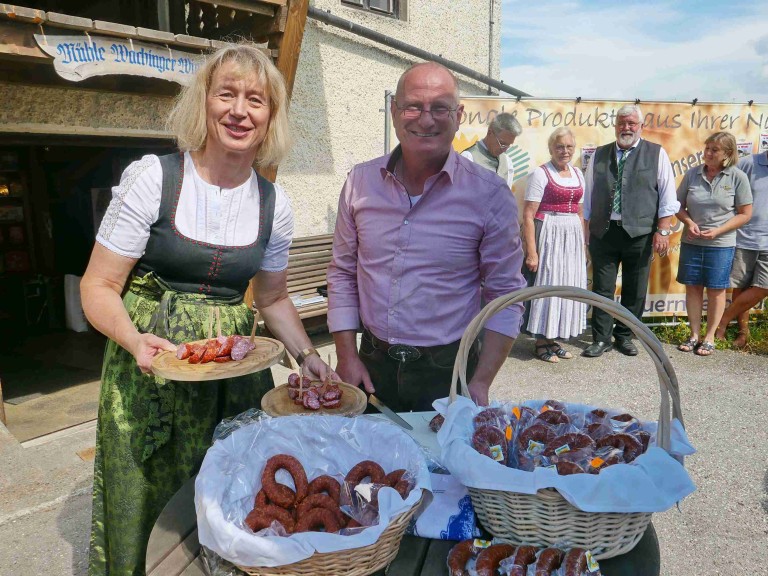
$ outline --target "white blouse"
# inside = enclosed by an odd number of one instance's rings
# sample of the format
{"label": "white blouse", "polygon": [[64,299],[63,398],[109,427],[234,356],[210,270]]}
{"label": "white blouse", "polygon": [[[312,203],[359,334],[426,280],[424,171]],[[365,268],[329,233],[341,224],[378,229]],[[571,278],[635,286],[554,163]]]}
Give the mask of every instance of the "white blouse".
{"label": "white blouse", "polygon": [[[581,186],[583,191],[585,183],[583,175],[579,168],[569,165],[570,174],[569,177],[561,177],[551,161],[544,166],[540,166],[533,171],[529,176],[524,199],[527,201],[537,202],[541,202],[548,180],[545,170],[549,171],[550,175],[557,184],[565,187],[570,187]],[[583,203],[583,195],[579,203]]]}
{"label": "white blouse", "polygon": [[[227,189],[209,184],[200,177],[189,153],[184,154],[184,177],[175,217],[175,225],[180,233],[194,240],[222,246],[242,246],[252,244],[257,239],[260,207],[257,179],[254,171],[245,183],[235,188]],[[113,188],[113,197],[100,226],[96,240],[110,251],[130,258],[139,259],[143,256],[150,234],[150,227],[159,217],[162,183],[162,170],[158,156],[147,155],[128,166],[123,173],[119,184]],[[275,183],[275,211],[271,235],[262,261],[261,270],[275,272],[285,270],[288,264],[288,250],[293,236],[293,217],[289,199],[281,186]]]}

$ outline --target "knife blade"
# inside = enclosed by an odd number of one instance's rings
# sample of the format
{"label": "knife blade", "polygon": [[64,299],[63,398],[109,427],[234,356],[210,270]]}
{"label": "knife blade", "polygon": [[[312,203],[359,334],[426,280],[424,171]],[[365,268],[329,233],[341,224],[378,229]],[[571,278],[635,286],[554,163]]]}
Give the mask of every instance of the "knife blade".
{"label": "knife blade", "polygon": [[412,426],[395,412],[383,403],[375,396],[369,393],[368,398],[369,403],[391,420],[398,425],[408,430],[413,430]]}

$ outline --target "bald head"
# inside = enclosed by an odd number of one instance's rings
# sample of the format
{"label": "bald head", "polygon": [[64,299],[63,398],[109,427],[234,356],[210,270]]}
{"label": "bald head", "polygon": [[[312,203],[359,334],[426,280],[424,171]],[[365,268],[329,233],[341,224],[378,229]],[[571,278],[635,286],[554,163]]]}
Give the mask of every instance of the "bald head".
{"label": "bald head", "polygon": [[449,69],[442,65],[435,62],[429,62],[417,63],[412,65],[407,69],[403,73],[399,79],[396,90],[395,98],[399,100],[402,98],[407,78],[412,75],[432,74],[436,77],[444,77],[449,78],[454,90],[455,98],[454,104],[458,104],[459,100],[459,91],[458,82],[455,76]]}

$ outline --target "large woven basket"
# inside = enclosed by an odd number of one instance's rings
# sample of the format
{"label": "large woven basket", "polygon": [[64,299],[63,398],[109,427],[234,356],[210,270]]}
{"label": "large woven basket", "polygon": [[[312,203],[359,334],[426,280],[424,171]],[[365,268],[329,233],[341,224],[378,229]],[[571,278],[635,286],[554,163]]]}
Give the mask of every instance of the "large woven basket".
{"label": "large woven basket", "polygon": [[[609,558],[631,551],[641,538],[651,520],[651,513],[606,513],[584,512],[570,504],[554,489],[543,489],[534,494],[470,488],[469,492],[476,512],[483,526],[497,538],[515,544],[527,544],[539,546],[552,546],[566,542],[572,547],[582,547],[590,550],[597,559]],[[671,417],[677,418],[683,424],[677,377],[660,343],[650,330],[625,309],[608,299],[583,289],[561,286],[526,288],[496,299],[488,304],[472,321],[463,335],[454,368],[450,399],[455,400],[459,383],[463,395],[469,397],[467,385],[467,360],[470,348],[489,318],[509,305],[539,298],[558,297],[586,303],[603,310],[629,327],[648,353],[654,363],[659,380],[661,397],[656,445],[669,452]]]}
{"label": "large woven basket", "polygon": [[423,502],[423,497],[410,509],[396,516],[374,544],[359,548],[327,553],[316,553],[306,559],[296,563],[275,567],[238,567],[243,571],[252,576],[368,576],[384,568],[393,561],[398,552],[399,546],[407,526]]}

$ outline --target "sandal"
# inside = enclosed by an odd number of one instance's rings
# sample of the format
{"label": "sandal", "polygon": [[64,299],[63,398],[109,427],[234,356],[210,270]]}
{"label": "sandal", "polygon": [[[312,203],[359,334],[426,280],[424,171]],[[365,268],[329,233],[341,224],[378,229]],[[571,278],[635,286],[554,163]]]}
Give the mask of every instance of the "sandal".
{"label": "sandal", "polygon": [[695,354],[701,356],[709,356],[713,354],[715,349],[714,343],[705,341],[700,343],[698,347],[695,351]]}
{"label": "sandal", "polygon": [[535,346],[535,354],[537,358],[545,362],[551,363],[555,363],[559,361],[557,355],[549,349],[548,345],[542,345],[540,346]]}
{"label": "sandal", "polygon": [[701,344],[699,341],[693,338],[689,338],[688,340],[678,345],[677,350],[684,352],[691,352],[697,350]]}
{"label": "sandal", "polygon": [[547,346],[550,351],[555,354],[558,358],[565,359],[572,359],[573,355],[569,352],[563,348],[557,343],[552,343]]}

